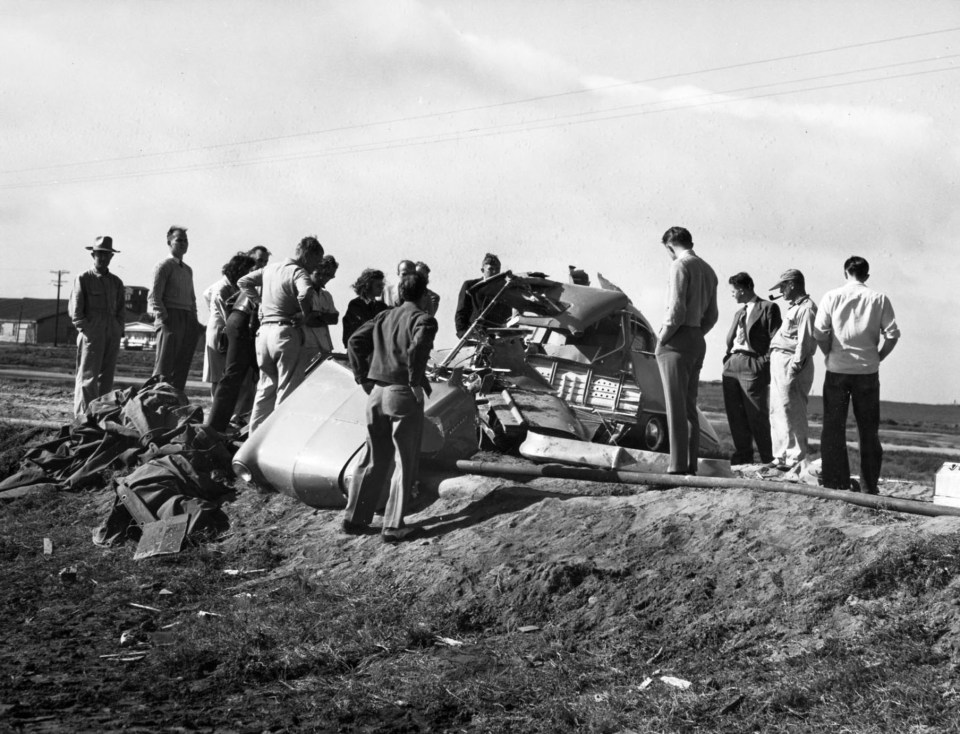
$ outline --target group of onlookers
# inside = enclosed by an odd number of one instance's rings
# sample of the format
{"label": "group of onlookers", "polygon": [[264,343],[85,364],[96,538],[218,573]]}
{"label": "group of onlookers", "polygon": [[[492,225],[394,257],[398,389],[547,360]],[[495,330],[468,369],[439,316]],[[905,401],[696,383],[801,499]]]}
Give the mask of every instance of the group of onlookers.
{"label": "group of onlookers", "polygon": [[[777,304],[757,296],[752,278],[745,271],[729,277],[731,295],[740,305],[727,334],[722,383],[725,409],[734,445],[731,464],[752,464],[755,445],[761,462],[782,470],[789,470],[809,456],[807,403],[814,376],[814,357],[817,346],[824,353],[826,370],[823,388],[823,427],[821,435],[821,485],[835,489],[852,489],[846,446],[846,423],[850,401],[859,430],[861,459],[861,491],[877,494],[882,455],[879,439],[879,364],[892,351],[900,336],[892,305],[886,296],[866,286],[870,266],[863,257],[853,256],[844,262],[845,286],[827,292],[817,307],[807,293],[803,272],[787,269],[772,288],[788,305],[784,316]],[[717,276],[711,267],[694,252],[692,236],[685,228],[672,227],[661,238],[671,257],[666,316],[660,331],[657,358],[664,386],[671,446],[670,474],[697,474],[699,423],[696,408],[699,377],[706,351],[704,337],[718,321]]]}
{"label": "group of onlookers", "polygon": [[[807,401],[814,374],[813,358],[818,345],[826,356],[821,483],[828,488],[851,489],[845,430],[848,406],[852,400],[860,436],[862,491],[876,494],[882,454],[879,439],[879,364],[897,344],[899,332],[889,298],[865,286],[870,266],[856,255],[844,262],[845,286],[826,293],[818,308],[806,291],[804,275],[797,269],[786,270],[772,289],[787,303],[784,315],[776,303],[758,297],[751,275],[741,272],[729,277],[730,293],[740,306],[727,333],[722,382],[725,408],[734,445],[732,464],[753,463],[755,445],[761,462],[786,470],[808,457]],[[210,383],[214,400],[207,425],[225,431],[232,417],[250,412],[249,429],[252,433],[303,380],[310,362],[334,350],[329,329],[341,317],[326,286],[337,274],[338,263],[313,235],[301,239],[292,258],[270,263],[270,251],[261,245],[235,255],[223,266],[221,278],[203,293],[211,314],[206,327],[204,380]],[[400,260],[396,283],[386,287],[383,271],[366,268],[352,285],[356,294],[343,315],[343,342],[356,379],[368,394],[366,447],[351,485],[344,532],[367,533],[381,491],[389,482],[390,492],[382,533],[391,542],[408,537],[402,518],[416,474],[423,417],[423,395],[431,389],[424,372],[437,329],[438,295],[428,288],[430,269],[424,262]],[[657,360],[664,388],[670,444],[670,474],[696,474],[699,453],[698,382],[706,351],[704,335],[718,322],[717,275],[695,252],[689,231],[673,226],[661,238],[671,257],[666,314],[658,335]],[[108,268],[115,251],[111,237],[99,237],[90,249],[95,267],[77,277],[70,300],[70,315],[79,333],[75,409],[81,415],[88,402],[111,389],[124,320],[124,285]],[[155,266],[148,304],[158,330],[154,373],[182,391],[202,326],[198,322],[192,270],[183,260],[189,246],[186,228],[174,226],[166,233],[170,255]],[[457,337],[465,338],[475,326],[503,326],[513,313],[482,286],[500,274],[500,258],[488,253],[481,264],[481,277],[462,283],[454,318]]]}

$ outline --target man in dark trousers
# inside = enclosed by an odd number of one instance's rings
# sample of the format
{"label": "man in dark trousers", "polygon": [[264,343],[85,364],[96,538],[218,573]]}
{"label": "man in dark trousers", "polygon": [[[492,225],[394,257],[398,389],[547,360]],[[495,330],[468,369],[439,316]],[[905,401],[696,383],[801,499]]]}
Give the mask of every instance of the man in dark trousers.
{"label": "man in dark trousers", "polygon": [[827,292],[821,301],[815,320],[814,335],[826,357],[826,373],[823,386],[823,426],[821,436],[822,486],[835,489],[855,489],[851,479],[846,438],[846,422],[851,401],[858,429],[862,492],[877,495],[883,453],[879,438],[880,410],[879,365],[893,350],[901,336],[889,297],[865,285],[870,276],[868,260],[854,255],[844,262],[845,285]]}
{"label": "man in dark trousers", "polygon": [[670,446],[670,460],[668,473],[696,475],[698,466],[700,425],[697,409],[699,378],[706,351],[705,336],[718,321],[717,277],[710,265],[695,254],[691,233],[683,227],[672,227],[663,234],[662,243],[671,257],[665,318],[659,331],[656,356],[664,391]]}
{"label": "man in dark trousers", "polygon": [[90,402],[113,389],[114,375],[125,324],[125,290],[121,279],[109,271],[109,265],[116,251],[110,236],[97,237],[95,246],[85,248],[91,252],[94,267],[76,277],[69,301],[69,314],[78,333],[77,367],[74,409],[77,416],[82,416]]}
{"label": "man in dark trousers", "polygon": [[203,328],[198,321],[192,269],[183,260],[189,245],[186,228],[172,225],[167,234],[167,240],[170,256],[158,263],[154,269],[152,285],[148,298],[148,309],[154,315],[157,338],[154,373],[179,390],[184,390],[194,353]]}
{"label": "man in dark trousers", "polygon": [[415,528],[404,528],[404,513],[411,496],[418,469],[423,421],[424,393],[431,392],[425,369],[438,327],[435,319],[416,306],[424,294],[426,283],[422,275],[412,273],[402,276],[398,289],[401,305],[383,312],[359,327],[351,336],[348,343],[348,358],[356,379],[368,395],[366,414],[368,435],[359,465],[350,482],[348,502],[343,522],[343,531],[349,534],[365,534],[368,530],[379,500],[389,484],[389,496],[384,515],[382,534],[383,542],[394,543],[413,538]]}
{"label": "man in dark trousers", "polygon": [[725,409],[735,449],[730,464],[753,464],[753,445],[755,442],[761,463],[773,463],[769,408],[770,364],[769,350],[771,341],[782,323],[779,307],[770,301],[760,299],[755,293],[753,280],[747,273],[741,272],[729,278],[731,294],[740,306],[727,335],[722,382]]}

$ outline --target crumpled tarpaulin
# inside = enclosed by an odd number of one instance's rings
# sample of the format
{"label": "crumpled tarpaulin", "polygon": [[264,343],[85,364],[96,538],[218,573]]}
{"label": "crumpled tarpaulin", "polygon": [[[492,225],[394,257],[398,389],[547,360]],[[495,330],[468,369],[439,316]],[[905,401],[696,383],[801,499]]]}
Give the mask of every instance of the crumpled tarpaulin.
{"label": "crumpled tarpaulin", "polygon": [[39,484],[55,484],[64,489],[79,489],[102,484],[105,469],[121,470],[133,467],[155,456],[178,452],[190,447],[215,457],[213,462],[229,466],[229,453],[219,440],[199,425],[202,420],[202,408],[190,406],[184,394],[153,376],[140,387],[113,391],[90,403],[83,418],[61,428],[57,437],[28,451],[21,463],[19,471],[0,482],[0,491]]}
{"label": "crumpled tarpaulin", "polygon": [[166,456],[155,457],[118,481],[116,490],[118,495],[110,515],[93,534],[93,542],[99,545],[116,545],[128,539],[138,540],[140,531],[124,504],[118,498],[124,488],[135,492],[155,517],[159,520],[185,514],[191,516],[186,533],[220,532],[229,528],[229,520],[218,504],[232,494],[229,489],[213,480],[208,473],[198,472],[186,455],[182,453]]}

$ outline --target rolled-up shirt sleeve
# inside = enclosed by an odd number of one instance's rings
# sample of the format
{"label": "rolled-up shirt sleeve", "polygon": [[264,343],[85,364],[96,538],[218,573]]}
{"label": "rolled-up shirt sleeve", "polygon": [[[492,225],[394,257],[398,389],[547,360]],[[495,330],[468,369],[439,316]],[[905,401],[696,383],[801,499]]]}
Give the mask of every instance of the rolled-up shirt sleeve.
{"label": "rolled-up shirt sleeve", "polygon": [[815,325],[815,318],[812,305],[808,302],[798,313],[796,344],[793,357],[791,361],[798,369],[804,366],[807,360],[815,354],[816,350]]}
{"label": "rolled-up shirt sleeve", "polygon": [[308,274],[303,268],[298,268],[294,276],[294,283],[297,293],[297,299],[301,312],[304,316],[308,315],[314,310],[314,296],[315,290]]}
{"label": "rolled-up shirt sleeve", "polygon": [[241,277],[237,282],[240,291],[252,304],[259,305],[260,299],[258,288],[262,287],[263,281],[263,269],[258,269],[247,274]]}
{"label": "rolled-up shirt sleeve", "polygon": [[885,339],[894,340],[898,340],[900,336],[899,328],[896,322],[894,310],[892,304],[888,298],[884,297],[881,312],[881,328]]}

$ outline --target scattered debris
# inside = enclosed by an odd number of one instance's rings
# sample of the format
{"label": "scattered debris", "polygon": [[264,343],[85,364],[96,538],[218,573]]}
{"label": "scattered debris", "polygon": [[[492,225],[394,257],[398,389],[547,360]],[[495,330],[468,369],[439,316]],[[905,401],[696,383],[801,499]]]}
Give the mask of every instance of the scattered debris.
{"label": "scattered debris", "polygon": [[692,684],[689,681],[671,676],[661,676],[660,680],[664,683],[681,689],[682,690],[686,690],[690,688]]}
{"label": "scattered debris", "polygon": [[43,538],[43,555],[53,555],[53,541],[49,538]]}
{"label": "scattered debris", "polygon": [[438,635],[434,638],[439,643],[447,645],[451,647],[456,647],[463,646],[465,643],[461,641],[450,638]]}
{"label": "scattered debris", "polygon": [[197,617],[201,618],[222,617],[223,615],[218,613],[205,611],[202,610],[197,612]]}
{"label": "scattered debris", "polygon": [[541,628],[536,625],[526,625],[518,628],[517,631],[523,633],[528,633],[540,630]]}
{"label": "scattered debris", "polygon": [[129,602],[128,606],[149,611],[160,613],[162,610],[157,608],[137,603]]}
{"label": "scattered debris", "polygon": [[78,573],[75,565],[61,569],[59,572],[59,578],[62,584],[67,584],[76,582]]}

